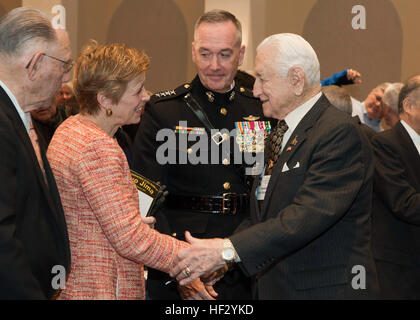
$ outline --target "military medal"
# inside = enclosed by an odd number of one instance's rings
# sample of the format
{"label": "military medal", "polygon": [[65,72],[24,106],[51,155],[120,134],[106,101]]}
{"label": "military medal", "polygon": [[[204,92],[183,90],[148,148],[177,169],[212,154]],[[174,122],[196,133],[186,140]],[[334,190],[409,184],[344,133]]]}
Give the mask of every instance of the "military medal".
{"label": "military medal", "polygon": [[[235,122],[236,130],[236,141],[238,144],[241,152],[254,153],[258,153],[264,151],[265,140],[271,132],[271,128],[268,121],[248,121],[244,122]],[[259,117],[250,116],[245,119],[258,119]]]}
{"label": "military medal", "polygon": [[205,134],[205,129],[203,128],[196,127],[192,128],[190,127],[176,126],[174,132],[175,130],[175,134],[188,134],[203,135]]}

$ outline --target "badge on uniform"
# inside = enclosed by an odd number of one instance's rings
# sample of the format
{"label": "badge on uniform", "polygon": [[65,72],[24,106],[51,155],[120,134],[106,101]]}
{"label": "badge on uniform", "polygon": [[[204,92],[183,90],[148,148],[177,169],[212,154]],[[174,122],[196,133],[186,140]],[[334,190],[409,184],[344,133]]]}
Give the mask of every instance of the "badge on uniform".
{"label": "badge on uniform", "polygon": [[[251,153],[255,153],[264,152],[265,139],[268,137],[271,131],[271,126],[269,121],[247,121],[243,122],[235,122],[236,132],[236,141],[238,145],[241,152]],[[247,118],[248,120],[251,116]]]}
{"label": "badge on uniform", "polygon": [[194,135],[203,135],[205,134],[205,130],[204,128],[196,127],[192,127],[176,126],[174,130],[175,134],[190,134],[190,133]]}

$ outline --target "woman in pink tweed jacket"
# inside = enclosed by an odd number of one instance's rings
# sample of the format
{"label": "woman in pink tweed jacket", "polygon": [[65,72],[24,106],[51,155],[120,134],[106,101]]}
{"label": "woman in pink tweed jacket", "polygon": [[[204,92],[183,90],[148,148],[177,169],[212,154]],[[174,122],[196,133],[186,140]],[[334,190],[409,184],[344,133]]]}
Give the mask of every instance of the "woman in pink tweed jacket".
{"label": "woman in pink tweed jacket", "polygon": [[[74,89],[80,106],[80,114],[69,118],[58,128],[49,146],[47,155],[56,179],[66,218],[69,234],[72,259],[70,272],[67,278],[65,289],[61,293],[58,299],[145,299],[143,264],[165,272],[169,272],[178,251],[187,244],[155,231],[142,221],[138,205],[138,196],[125,155],[113,137],[119,126],[139,122],[145,104],[150,98],[144,86],[145,72],[149,65],[149,58],[142,51],[117,44],[102,47],[95,42],[85,48],[77,61],[75,69]],[[201,282],[197,282],[194,288],[198,293],[193,297],[204,299],[212,299],[216,294],[210,287],[208,293]]]}

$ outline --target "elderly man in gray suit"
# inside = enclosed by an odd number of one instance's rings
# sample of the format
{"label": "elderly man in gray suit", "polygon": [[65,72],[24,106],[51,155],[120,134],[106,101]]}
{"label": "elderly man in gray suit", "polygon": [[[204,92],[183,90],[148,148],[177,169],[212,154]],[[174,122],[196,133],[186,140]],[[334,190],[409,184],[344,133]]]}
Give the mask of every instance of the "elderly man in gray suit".
{"label": "elderly man in gray suit", "polygon": [[187,233],[186,238],[193,246],[179,253],[178,262],[171,273],[183,284],[201,276],[211,282],[216,280],[213,272],[232,265],[255,279],[255,299],[354,299],[375,298],[378,293],[377,277],[371,249],[371,211],[373,164],[369,143],[351,117],[333,107],[321,92],[319,63],[316,54],[310,44],[301,37],[293,34],[277,34],[266,39],[258,46],[255,64],[256,81],[253,94],[261,100],[264,115],[278,119],[278,126],[274,128],[268,144],[265,169],[255,181],[252,193],[251,218],[243,223],[230,239],[196,239]]}

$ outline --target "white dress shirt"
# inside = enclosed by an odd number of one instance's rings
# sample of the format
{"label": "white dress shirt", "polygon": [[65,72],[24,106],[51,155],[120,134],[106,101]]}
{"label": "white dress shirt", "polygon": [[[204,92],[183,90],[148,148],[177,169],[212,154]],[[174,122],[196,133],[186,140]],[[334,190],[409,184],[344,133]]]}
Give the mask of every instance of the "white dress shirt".
{"label": "white dress shirt", "polygon": [[322,95],[322,91],[315,96],[288,114],[284,119],[287,125],[288,125],[288,129],[285,133],[283,137],[282,144],[282,151],[293,132],[304,117],[312,108]]}
{"label": "white dress shirt", "polygon": [[21,118],[24,125],[28,134],[29,134],[29,130],[31,125],[31,117],[29,112],[23,112],[23,111],[14,95],[6,85],[0,80],[0,85],[9,97],[10,98],[20,117]]}
{"label": "white dress shirt", "polygon": [[401,122],[404,127],[407,131],[415,146],[420,156],[420,136],[414,129],[413,130],[409,124],[408,124],[403,120],[401,120]]}

